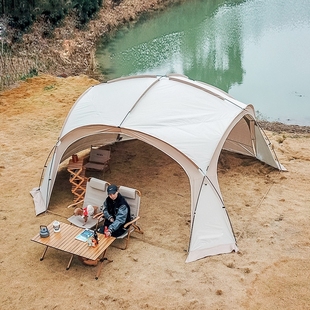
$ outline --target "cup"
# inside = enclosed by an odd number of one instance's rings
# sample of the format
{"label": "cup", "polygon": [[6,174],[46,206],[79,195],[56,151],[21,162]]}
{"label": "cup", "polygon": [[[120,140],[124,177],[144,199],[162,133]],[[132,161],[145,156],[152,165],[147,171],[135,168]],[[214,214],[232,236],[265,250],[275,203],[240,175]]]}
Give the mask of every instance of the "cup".
{"label": "cup", "polygon": [[53,223],[53,226],[54,232],[60,232],[60,221],[59,223],[56,219]]}
{"label": "cup", "polygon": [[87,241],[88,246],[91,247],[92,245],[92,239],[90,238],[88,238]]}

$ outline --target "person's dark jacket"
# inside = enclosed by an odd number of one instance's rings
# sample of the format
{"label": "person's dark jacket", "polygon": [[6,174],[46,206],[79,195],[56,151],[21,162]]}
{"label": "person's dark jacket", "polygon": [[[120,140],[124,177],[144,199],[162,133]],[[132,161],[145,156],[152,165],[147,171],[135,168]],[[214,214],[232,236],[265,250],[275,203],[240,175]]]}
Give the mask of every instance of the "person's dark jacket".
{"label": "person's dark jacket", "polygon": [[131,220],[130,211],[130,207],[129,205],[123,196],[122,196],[119,192],[117,197],[114,201],[109,197],[105,200],[104,205],[104,209],[103,211],[105,219],[109,221],[112,216],[114,218],[114,222],[111,223],[108,228],[110,230],[111,234],[115,231],[121,228],[123,228],[124,225]]}

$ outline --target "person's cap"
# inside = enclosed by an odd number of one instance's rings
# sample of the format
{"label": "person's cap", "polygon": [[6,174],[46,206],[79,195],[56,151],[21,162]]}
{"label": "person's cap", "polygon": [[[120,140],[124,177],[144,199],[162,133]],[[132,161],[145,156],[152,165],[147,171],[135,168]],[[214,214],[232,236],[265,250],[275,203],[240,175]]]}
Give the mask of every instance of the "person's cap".
{"label": "person's cap", "polygon": [[111,185],[109,185],[107,190],[108,194],[108,195],[113,194],[115,194],[117,191],[117,186],[113,184]]}

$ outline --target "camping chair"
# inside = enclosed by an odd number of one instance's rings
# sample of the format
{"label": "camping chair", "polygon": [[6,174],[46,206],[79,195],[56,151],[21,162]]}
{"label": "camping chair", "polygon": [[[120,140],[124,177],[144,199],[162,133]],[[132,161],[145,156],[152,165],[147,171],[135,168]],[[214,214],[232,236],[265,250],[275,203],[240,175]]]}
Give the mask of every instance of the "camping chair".
{"label": "camping chair", "polygon": [[120,186],[118,190],[128,203],[130,207],[131,217],[132,220],[130,222],[126,223],[124,227],[126,230],[122,235],[116,238],[116,239],[120,239],[124,240],[124,246],[116,246],[113,242],[113,246],[121,249],[124,250],[128,247],[129,239],[132,232],[137,232],[141,234],[143,234],[143,232],[139,226],[138,227],[137,222],[140,218],[139,213],[140,205],[141,193],[139,190],[131,188],[124,186]]}
{"label": "camping chair", "polygon": [[84,167],[89,170],[106,171],[104,170],[110,171],[110,163],[109,165],[111,151],[109,150],[104,150],[91,146],[91,148],[89,156],[88,161],[84,166]]}
{"label": "camping chair", "polygon": [[[97,206],[100,208],[103,204],[108,195],[107,192],[107,188],[109,184],[108,182],[92,177],[88,179],[84,199],[76,203],[69,205],[68,208],[72,207],[76,207],[78,204],[83,203],[82,207],[87,207],[87,205]],[[70,223],[82,228],[86,228],[91,229],[98,226],[99,222],[103,221],[103,218],[95,218],[89,217],[86,223],[84,223],[84,219],[80,216],[73,215],[67,219]]]}

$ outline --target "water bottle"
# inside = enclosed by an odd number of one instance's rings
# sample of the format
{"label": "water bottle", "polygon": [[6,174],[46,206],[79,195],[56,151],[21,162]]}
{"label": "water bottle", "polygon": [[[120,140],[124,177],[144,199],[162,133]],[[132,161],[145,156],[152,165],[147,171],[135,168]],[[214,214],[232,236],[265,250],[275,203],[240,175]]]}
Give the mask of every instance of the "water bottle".
{"label": "water bottle", "polygon": [[94,230],[93,237],[95,241],[95,245],[97,245],[99,242],[98,235],[96,230]]}

